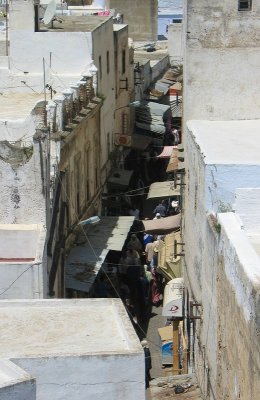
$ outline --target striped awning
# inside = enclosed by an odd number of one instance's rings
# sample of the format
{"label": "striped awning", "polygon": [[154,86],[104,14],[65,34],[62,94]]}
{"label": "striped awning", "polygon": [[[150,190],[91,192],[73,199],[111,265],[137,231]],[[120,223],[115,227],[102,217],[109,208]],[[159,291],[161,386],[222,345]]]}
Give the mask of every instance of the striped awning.
{"label": "striped awning", "polygon": [[177,149],[177,146],[164,146],[163,150],[162,151],[157,157],[158,158],[170,158],[174,149],[178,150]]}

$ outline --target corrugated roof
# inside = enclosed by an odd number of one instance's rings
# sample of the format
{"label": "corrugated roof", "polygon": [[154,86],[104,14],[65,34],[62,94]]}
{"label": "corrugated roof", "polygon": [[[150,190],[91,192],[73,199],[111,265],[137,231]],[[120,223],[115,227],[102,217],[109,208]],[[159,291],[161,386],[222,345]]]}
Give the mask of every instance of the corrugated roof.
{"label": "corrugated roof", "polygon": [[166,181],[162,182],[156,182],[150,185],[150,186],[148,194],[147,199],[156,198],[161,198],[175,196],[179,196],[180,194],[180,188],[179,186],[175,188],[174,185],[174,181]]}
{"label": "corrugated roof", "polygon": [[124,245],[126,238],[134,220],[134,216],[127,216],[123,217],[100,217],[100,222],[96,225],[83,227],[84,230],[79,238],[79,242],[86,242],[80,246],[77,246],[72,249],[65,263],[65,284],[66,288],[83,291],[88,293],[90,290],[109,250],[121,251]]}

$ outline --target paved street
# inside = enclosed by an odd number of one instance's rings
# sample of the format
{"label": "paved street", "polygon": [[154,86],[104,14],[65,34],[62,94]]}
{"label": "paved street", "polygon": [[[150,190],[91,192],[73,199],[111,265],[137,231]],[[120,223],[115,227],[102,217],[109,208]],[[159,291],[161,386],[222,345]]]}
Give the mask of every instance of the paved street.
{"label": "paved street", "polygon": [[[160,339],[158,333],[158,328],[164,326],[165,322],[165,317],[162,317],[162,307],[156,307],[152,306],[150,317],[148,324],[147,336],[146,337],[149,344],[152,360],[152,364],[151,375],[152,379],[157,378],[163,375],[163,371],[161,362]],[[151,399],[150,393],[150,389],[147,389],[146,394],[146,400]]]}

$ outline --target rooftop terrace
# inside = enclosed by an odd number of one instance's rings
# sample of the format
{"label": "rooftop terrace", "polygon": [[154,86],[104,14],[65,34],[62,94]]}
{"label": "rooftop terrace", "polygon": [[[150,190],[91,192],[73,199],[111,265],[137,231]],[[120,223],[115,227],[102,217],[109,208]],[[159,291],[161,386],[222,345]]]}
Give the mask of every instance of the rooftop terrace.
{"label": "rooftop terrace", "polygon": [[245,120],[223,121],[192,120],[187,122],[188,129],[194,137],[196,142],[199,146],[204,157],[204,162],[207,164],[222,164],[229,165],[233,164],[244,165],[260,165],[260,143],[259,138],[260,124],[260,120]]}
{"label": "rooftop terrace", "polygon": [[62,32],[91,32],[95,30],[99,26],[107,21],[112,17],[100,16],[93,16],[95,15],[87,16],[80,16],[82,15],[74,16],[67,16],[61,15],[63,16],[57,16],[58,21],[54,21],[53,24],[44,25],[42,22],[40,29],[41,31]]}
{"label": "rooftop terrace", "polygon": [[[39,300],[1,301],[0,306],[0,318],[2,322],[0,329],[1,344],[0,357],[4,358],[29,357],[40,357],[71,356],[101,354],[126,354],[141,353],[142,349],[122,303],[120,299],[77,299],[75,300]],[[48,330],[44,329],[48,325]]]}

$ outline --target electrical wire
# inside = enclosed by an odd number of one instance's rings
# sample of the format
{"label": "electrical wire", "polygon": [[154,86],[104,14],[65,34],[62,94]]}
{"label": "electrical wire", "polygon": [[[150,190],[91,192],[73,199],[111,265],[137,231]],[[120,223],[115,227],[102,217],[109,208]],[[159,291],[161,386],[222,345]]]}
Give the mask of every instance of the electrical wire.
{"label": "electrical wire", "polygon": [[1,296],[8,291],[19,278],[31,268],[35,266],[35,265],[39,265],[43,263],[39,262],[38,263],[34,263],[32,264],[17,277],[7,288],[0,293],[0,297]]}
{"label": "electrical wire", "polygon": [[[101,263],[100,269],[104,274],[108,280],[111,286],[118,297],[122,300],[120,294],[110,278],[102,264]],[[99,258],[96,253],[82,225],[79,225],[79,226],[89,245],[97,261],[99,261]],[[64,190],[64,186],[59,176],[58,177],[59,180],[68,202],[71,206],[71,203],[68,195],[66,190]],[[128,308],[126,304],[122,301],[131,321],[132,316],[131,312]],[[135,324],[146,338],[146,333],[143,329],[139,323]],[[155,346],[162,348],[158,344],[148,339],[147,340]],[[78,223],[80,221],[79,216],[76,212],[77,220]]]}

